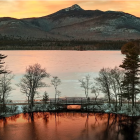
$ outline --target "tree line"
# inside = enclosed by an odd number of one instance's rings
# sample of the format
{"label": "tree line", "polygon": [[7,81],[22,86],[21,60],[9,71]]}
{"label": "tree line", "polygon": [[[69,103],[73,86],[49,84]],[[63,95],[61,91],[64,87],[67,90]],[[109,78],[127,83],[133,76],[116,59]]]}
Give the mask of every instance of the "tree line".
{"label": "tree line", "polygon": [[[46,70],[45,68],[41,68],[41,65],[39,64],[33,64],[35,65],[30,65],[27,69],[26,67],[26,72],[22,77],[19,83],[15,85],[18,85],[16,86],[20,87],[20,91],[24,94],[25,94],[28,99],[28,104],[30,109],[32,110],[34,105],[35,96],[38,95],[39,95],[39,89],[45,87],[49,87],[50,85],[46,84],[46,82],[42,81],[46,78],[49,78],[50,76],[50,74],[46,72]],[[0,65],[1,67],[0,73],[1,71],[0,80],[0,102],[2,102],[3,103],[1,109],[4,112],[6,112],[6,104],[5,102],[7,98],[13,89],[11,85],[11,81],[14,77],[15,76],[10,73],[12,72],[6,69],[2,69],[2,67],[4,66]],[[51,84],[53,87],[54,85],[55,93],[55,102],[57,101],[60,96],[61,93],[58,89],[58,85],[62,84],[61,83],[61,81],[57,76],[53,76],[52,81],[51,79]],[[47,92],[45,91],[43,96],[43,100],[46,104],[49,99],[49,96]],[[2,61],[2,59],[6,58],[6,56],[2,55],[1,56],[3,57],[0,57]],[[5,62],[1,63],[0,64],[5,64],[3,63]]]}
{"label": "tree line", "polygon": [[127,101],[129,105],[130,101],[133,109],[134,105],[136,108],[136,104],[139,98],[138,97],[139,93],[140,94],[140,69],[140,63],[139,52],[136,48],[137,43],[134,43],[130,42],[132,43],[128,43],[124,46],[127,46],[125,51],[126,53],[126,55],[121,65],[112,69],[110,68],[102,68],[99,72],[99,76],[94,79],[94,82],[91,82],[91,77],[88,75],[87,75],[83,78],[79,80],[80,84],[80,86],[84,89],[86,98],[88,99],[89,97],[89,91],[90,89],[92,94],[93,92],[95,96],[95,101],[96,101],[100,91],[101,92],[102,92],[110,105],[112,100],[115,100],[116,105],[115,105],[117,108],[118,102],[121,107],[123,103],[123,101]]}
{"label": "tree line", "polygon": [[4,36],[0,38],[0,50],[120,50],[122,46],[123,45],[128,42],[127,40],[125,41],[118,40],[114,41],[110,40],[92,40],[94,41],[81,39],[77,40],[65,40],[47,39],[43,39],[27,38],[25,39],[20,37],[16,37],[18,38]]}

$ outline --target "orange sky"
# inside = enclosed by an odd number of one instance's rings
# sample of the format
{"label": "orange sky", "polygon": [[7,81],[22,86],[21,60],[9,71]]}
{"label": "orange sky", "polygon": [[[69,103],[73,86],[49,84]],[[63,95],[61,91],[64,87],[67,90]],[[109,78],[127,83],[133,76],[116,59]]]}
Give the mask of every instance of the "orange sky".
{"label": "orange sky", "polygon": [[93,10],[98,9],[104,11],[110,10],[119,11],[123,11],[134,15],[140,17],[140,9],[139,11],[140,5],[140,0],[134,1],[125,1],[107,0],[103,0],[93,1],[95,0],[78,1],[74,0],[70,1],[65,0],[61,1],[57,0],[58,1],[47,0],[41,1],[43,0],[32,0],[28,1],[22,0],[21,1],[17,0],[0,0],[0,17],[9,17],[22,18],[35,17],[39,17],[47,15],[55,12],[59,10],[64,8],[69,7],[74,4],[78,4],[82,8],[86,10]]}

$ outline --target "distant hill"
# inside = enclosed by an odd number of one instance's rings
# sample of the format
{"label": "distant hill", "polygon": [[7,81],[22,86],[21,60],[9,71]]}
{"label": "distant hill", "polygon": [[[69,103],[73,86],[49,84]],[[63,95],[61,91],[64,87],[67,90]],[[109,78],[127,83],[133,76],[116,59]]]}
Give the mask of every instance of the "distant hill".
{"label": "distant hill", "polygon": [[6,36],[15,38],[34,39],[47,39],[68,40],[121,40],[136,39],[140,39],[140,18],[137,17],[130,14],[118,11],[110,11],[90,10],[86,10],[82,9],[79,5],[76,4],[69,7],[61,10],[55,13],[43,17],[35,18],[18,19],[7,17],[0,18],[0,36]]}

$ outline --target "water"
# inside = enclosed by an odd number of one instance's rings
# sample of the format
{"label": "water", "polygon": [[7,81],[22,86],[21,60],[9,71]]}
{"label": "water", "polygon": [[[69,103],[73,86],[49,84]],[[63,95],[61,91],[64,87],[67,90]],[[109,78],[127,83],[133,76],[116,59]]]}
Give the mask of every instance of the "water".
{"label": "water", "polygon": [[51,113],[45,112],[43,113],[21,114],[6,118],[0,119],[0,139],[5,140],[137,140],[140,138],[139,135],[140,126],[139,123],[139,119],[133,119],[129,117],[119,116],[111,114],[107,114],[91,113],[90,114],[84,113]]}
{"label": "water", "polygon": [[[91,80],[98,75],[99,70],[104,67],[108,67],[113,68],[120,65],[121,64],[124,57],[124,55],[122,55],[120,51],[1,51],[0,53],[4,54],[8,56],[5,60],[6,64],[8,67],[8,69],[12,71],[15,76],[14,80],[12,81],[12,85],[15,90],[12,91],[9,97],[9,99],[16,100],[25,100],[26,96],[21,93],[19,87],[15,86],[20,80],[25,71],[28,66],[37,63],[41,64],[42,68],[46,68],[47,72],[51,74],[53,76],[57,76],[61,79],[62,83],[58,88],[61,92],[61,97],[85,97],[83,89],[81,89],[78,80],[79,79],[83,78],[85,75],[90,74],[91,76]],[[49,95],[50,98],[54,98],[54,89],[52,86],[48,88],[43,88],[39,90],[40,94],[36,99],[41,99],[44,92],[44,91],[48,91]],[[45,79],[46,84],[50,84],[52,77],[49,79]],[[94,96],[91,94],[89,94],[90,97]],[[104,95],[99,95],[102,96]]]}

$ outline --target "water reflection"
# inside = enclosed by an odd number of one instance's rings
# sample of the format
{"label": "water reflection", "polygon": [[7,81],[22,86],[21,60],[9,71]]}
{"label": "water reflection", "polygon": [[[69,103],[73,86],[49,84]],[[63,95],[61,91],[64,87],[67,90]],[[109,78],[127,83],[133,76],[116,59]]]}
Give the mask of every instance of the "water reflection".
{"label": "water reflection", "polygon": [[8,123],[8,121],[16,122],[16,120],[21,116],[19,114],[9,117],[1,118],[0,121],[0,127],[3,127],[7,125]]}
{"label": "water reflection", "polygon": [[99,140],[138,140],[139,138],[139,132],[140,128],[139,123],[139,118],[126,117],[126,116],[110,114],[94,113],[75,113],[77,112],[69,113],[68,112],[62,113],[51,113],[45,112],[39,113],[28,113],[17,115],[10,117],[0,119],[0,135],[2,139],[7,140],[26,140],[47,140],[57,140],[55,139],[62,140],[94,140],[92,139]]}

